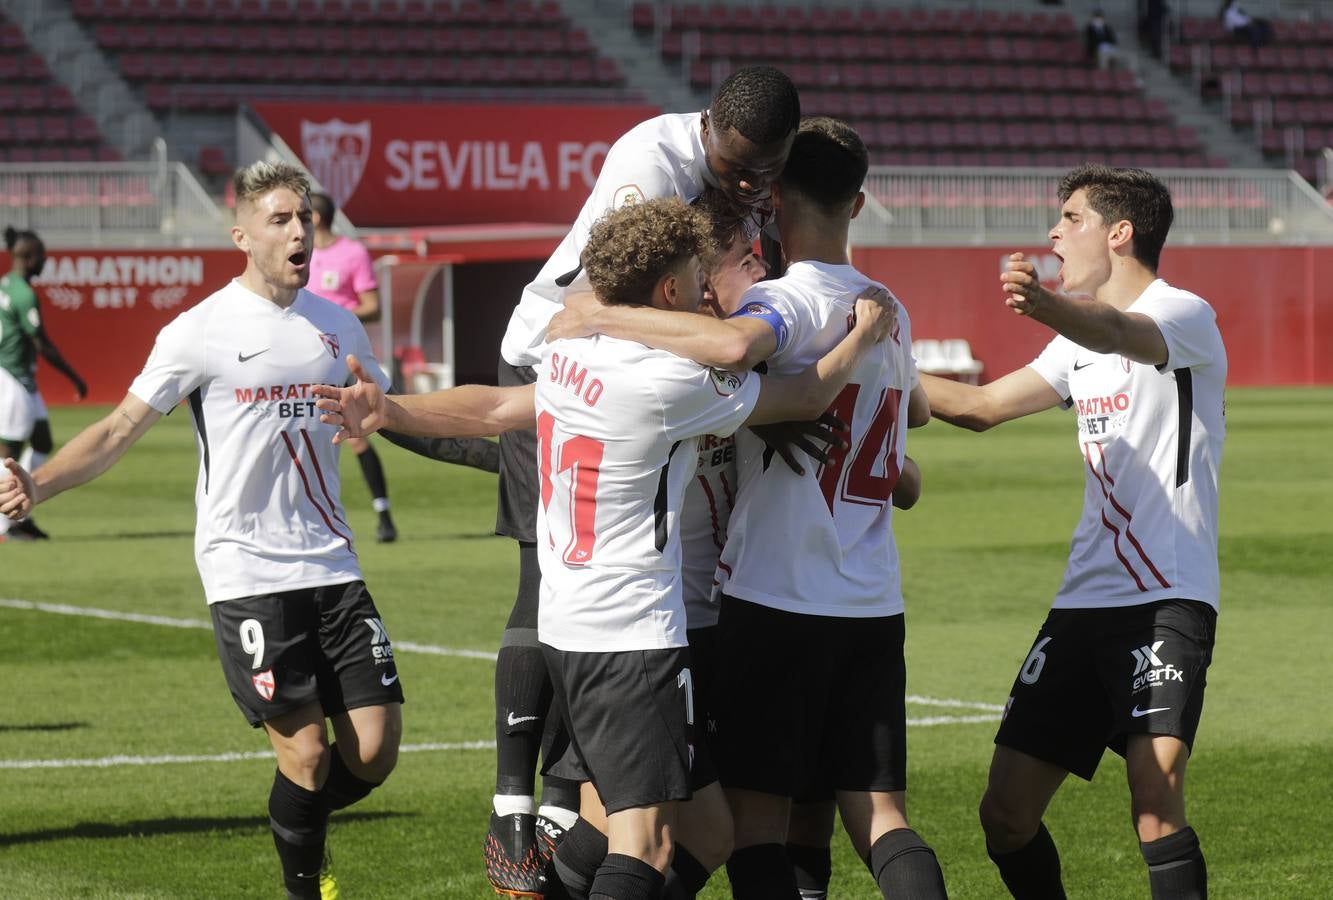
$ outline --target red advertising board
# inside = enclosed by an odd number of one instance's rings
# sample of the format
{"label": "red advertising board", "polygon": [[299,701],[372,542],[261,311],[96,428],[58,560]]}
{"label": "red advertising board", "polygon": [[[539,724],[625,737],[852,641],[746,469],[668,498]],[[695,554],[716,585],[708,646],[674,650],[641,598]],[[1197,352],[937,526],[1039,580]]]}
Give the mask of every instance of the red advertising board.
{"label": "red advertising board", "polygon": [[[158,331],[182,311],[205,298],[243,271],[246,257],[237,250],[185,250],[175,248],[152,250],[50,250],[43,276],[34,283],[42,303],[45,328],[60,351],[89,384],[89,403],[117,403],[122,399],[134,377],[141,371]],[[64,377],[43,362],[39,365],[38,382],[48,403],[59,404],[72,401],[74,392]]]}
{"label": "red advertising board", "polygon": [[610,145],[633,125],[657,114],[656,108],[637,106],[598,106],[321,103],[257,103],[253,109],[286,142],[358,226],[404,226],[520,222],[571,224],[590,192]]}

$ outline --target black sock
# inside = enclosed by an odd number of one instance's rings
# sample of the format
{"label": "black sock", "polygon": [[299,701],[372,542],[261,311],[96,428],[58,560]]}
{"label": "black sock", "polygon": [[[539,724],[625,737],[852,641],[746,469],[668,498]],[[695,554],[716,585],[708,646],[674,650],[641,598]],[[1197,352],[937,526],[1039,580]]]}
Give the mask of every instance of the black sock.
{"label": "black sock", "polygon": [[1032,840],[1021,849],[1007,853],[997,853],[987,847],[988,854],[997,867],[1004,883],[1013,897],[1019,900],[1062,900],[1066,897],[1061,879],[1059,854],[1051,836],[1043,821]]}
{"label": "black sock", "polygon": [[535,792],[535,776],[545,721],[551,704],[552,688],[544,657],[537,641],[537,622],[540,573],[535,544],[520,543],[520,564],[518,592],[497,658],[494,693],[496,709],[497,766],[496,794],[533,796]]}
{"label": "black sock", "polygon": [[300,787],[278,771],[275,776],[269,799],[270,824],[283,872],[284,883],[291,898],[320,898],[319,875],[323,860],[328,812],[319,793]]}
{"label": "black sock", "polygon": [[939,864],[934,852],[912,828],[890,830],[881,836],[873,845],[868,856],[867,864],[885,898],[911,898],[915,900],[945,900],[947,893]]}
{"label": "black sock", "polygon": [[663,895],[668,900],[693,900],[706,884],[711,874],[685,847],[678,843],[675,846],[671,865],[666,874]]}
{"label": "black sock", "polygon": [[552,775],[544,775],[541,800],[541,806],[552,806],[576,812],[580,809],[580,786],[578,782]]}
{"label": "black sock", "polygon": [[818,847],[788,843],[785,848],[794,871],[797,885],[803,900],[822,900],[826,898],[831,877],[831,850],[828,846]]}
{"label": "black sock", "polygon": [[1207,900],[1207,875],[1205,862],[1196,833],[1188,825],[1184,829],[1154,841],[1140,844],[1141,852],[1148,866],[1152,900]]}
{"label": "black sock", "polygon": [[608,855],[608,838],[581,817],[567,833],[557,849],[554,859],[554,867],[558,880],[573,900],[587,900],[599,867]]}
{"label": "black sock", "polygon": [[799,900],[799,895],[791,865],[782,844],[770,843],[749,846],[734,852],[726,865],[734,900]]}
{"label": "black sock", "polygon": [[321,792],[326,808],[330,811],[339,810],[358,802],[381,784],[364,780],[353,774],[347,767],[335,742],[330,748],[331,756],[329,772]]}
{"label": "black sock", "polygon": [[362,453],[358,454],[357,458],[370,493],[373,499],[387,499],[387,485],[382,465],[379,456],[372,445],[367,444],[367,449]]}
{"label": "black sock", "polygon": [[621,854],[609,854],[598,869],[590,895],[590,900],[659,900],[662,896],[664,876],[641,859]]}

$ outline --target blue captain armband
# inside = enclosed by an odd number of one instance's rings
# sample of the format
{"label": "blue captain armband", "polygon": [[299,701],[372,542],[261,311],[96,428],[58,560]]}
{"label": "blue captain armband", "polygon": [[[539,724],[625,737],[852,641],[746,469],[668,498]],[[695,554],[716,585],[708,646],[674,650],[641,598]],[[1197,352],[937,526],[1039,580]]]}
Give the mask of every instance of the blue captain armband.
{"label": "blue captain armband", "polygon": [[784,348],[789,336],[789,328],[783,316],[771,305],[763,301],[753,300],[747,302],[728,318],[746,317],[758,319],[768,324],[774,332],[777,345],[775,352],[779,352]]}

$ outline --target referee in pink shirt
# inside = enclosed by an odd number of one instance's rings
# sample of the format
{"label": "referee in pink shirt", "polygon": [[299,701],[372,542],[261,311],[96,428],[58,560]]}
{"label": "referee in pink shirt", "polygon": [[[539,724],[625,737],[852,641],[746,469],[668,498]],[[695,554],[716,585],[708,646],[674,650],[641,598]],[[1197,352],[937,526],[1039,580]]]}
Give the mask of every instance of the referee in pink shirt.
{"label": "referee in pink shirt", "polygon": [[[380,303],[377,283],[370,255],[363,245],[352,239],[334,234],[332,228],[337,206],[332,198],[323,193],[311,193],[310,198],[315,228],[314,246],[307,289],[351,311],[365,324],[380,319]],[[386,478],[379,456],[365,438],[354,438],[347,442],[355,453],[372,496],[373,506],[378,515],[376,537],[379,542],[391,542],[397,539],[397,530],[391,517]]]}

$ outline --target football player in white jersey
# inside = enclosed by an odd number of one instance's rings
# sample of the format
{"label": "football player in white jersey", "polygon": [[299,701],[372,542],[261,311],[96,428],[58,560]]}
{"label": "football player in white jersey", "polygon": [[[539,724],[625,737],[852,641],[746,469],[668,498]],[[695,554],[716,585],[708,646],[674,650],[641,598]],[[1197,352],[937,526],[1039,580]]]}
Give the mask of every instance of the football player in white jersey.
{"label": "football player in white jersey", "polygon": [[[705,111],[657,116],[634,127],[612,145],[591,193],[571,229],[533,281],[524,290],[502,342],[498,381],[501,386],[533,383],[549,319],[560,307],[567,288],[580,270],[580,256],[593,225],[608,209],[660,197],[677,197],[690,203],[710,185],[721,190],[733,204],[747,211],[755,229],[768,220],[768,184],[782,166],[800,117],[798,92],[788,77],[777,69],[761,66],[738,69],[721,84]],[[496,532],[519,542],[519,580],[516,599],[498,653],[495,688],[497,776],[490,829],[483,848],[490,882],[503,894],[537,890],[554,837],[572,823],[578,803],[577,785],[550,776],[544,782],[541,808],[536,807],[534,775],[550,697],[550,684],[536,639],[539,582],[535,530],[537,504],[536,435],[528,430],[502,435]]]}
{"label": "football player in white jersey", "polygon": [[[538,529],[543,579],[539,637],[568,721],[572,756],[588,774],[608,812],[609,850],[591,887],[591,898],[659,897],[671,853],[676,803],[689,798],[694,716],[680,569],[679,519],[686,489],[694,475],[699,434],[728,434],[743,423],[807,419],[828,405],[860,363],[892,329],[893,304],[861,300],[839,320],[841,331],[828,353],[787,381],[775,381],[710,369],[638,343],[597,336],[549,344],[534,395],[542,481]],[[598,294],[606,303],[644,303],[664,310],[694,312],[701,299],[698,255],[711,241],[705,218],[673,197],[616,209],[597,224],[581,259]],[[355,423],[383,424],[398,432],[435,435],[479,433],[532,422],[532,389],[468,387],[386,403],[373,384],[363,382],[348,389],[321,389],[321,406]]]}
{"label": "football player in white jersey", "polygon": [[[101,475],[162,416],[188,397],[200,455],[196,494],[196,557],[227,682],[235,701],[251,724],[265,729],[278,759],[267,810],[289,897],[332,896],[337,886],[322,868],[328,814],[359,800],[384,781],[395,765],[400,739],[402,690],[386,628],[364,584],[339,497],[338,452],[318,419],[313,385],[347,380],[346,358],[354,352],[380,386],[389,382],[374,360],[364,329],[352,313],[306,291],[313,237],[308,180],[296,167],[258,162],[235,174],[236,219],[231,238],[247,259],[243,274],[166,326],[126,397],[108,417],[79,434],[32,476],[7,459],[10,475],[0,486],[0,511],[15,518],[33,505]],[[325,719],[331,720],[336,743],[327,743]]]}
{"label": "football player in white jersey", "polygon": [[[833,789],[849,836],[885,896],[942,897],[946,891],[936,856],[906,821],[906,723],[903,606],[889,500],[904,462],[906,428],[930,418],[910,353],[910,324],[900,308],[895,335],[862,363],[830,410],[851,429],[849,447],[832,449],[829,463],[804,476],[772,463],[774,455],[749,431],[737,434],[739,491],[717,573],[720,585],[718,739],[720,768],[735,817],[737,849],[726,867],[737,898],[796,897],[797,887],[784,846],[792,798]],[[649,343],[709,364],[744,370],[763,360],[774,375],[800,370],[840,339],[855,294],[873,282],[849,265],[846,242],[851,218],[859,212],[869,156],[856,131],[835,119],[804,119],[783,172],[771,191],[778,229],[790,268],[782,278],[751,287],[737,316],[688,328],[658,311],[615,307],[571,309],[550,327],[553,335],[598,332]]]}
{"label": "football player in white jersey", "polygon": [[1147,171],[1088,165],[1067,173],[1060,186],[1061,216],[1048,235],[1061,262],[1061,295],[1042,287],[1032,265],[1014,253],[1001,279],[1008,307],[1051,328],[1057,335],[1033,363],[982,387],[922,376],[935,417],[977,431],[1056,405],[1077,410],[1078,447],[1085,469],[1084,507],[1054,606],[1019,669],[998,735],[980,816],[991,856],[1014,897],[1063,897],[1058,852],[1041,818],[1068,773],[1090,780],[1107,746],[1125,758],[1134,820],[1154,899],[1206,897],[1206,869],[1198,838],[1187,822],[1182,786],[1202,707],[1218,604],[1218,476],[1224,432],[1223,395],[1228,359],[1210,304],[1156,276],[1159,259],[1173,216],[1170,193]]}

